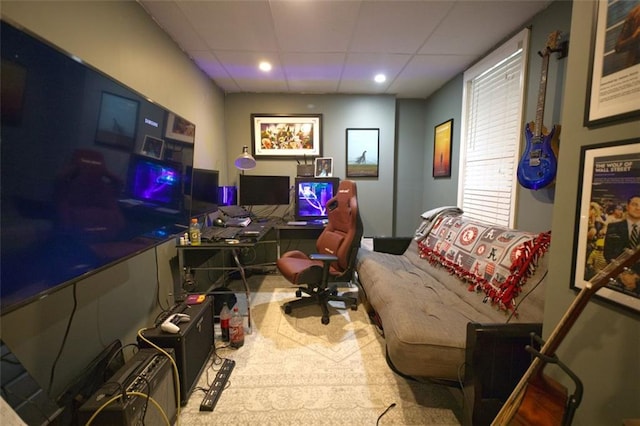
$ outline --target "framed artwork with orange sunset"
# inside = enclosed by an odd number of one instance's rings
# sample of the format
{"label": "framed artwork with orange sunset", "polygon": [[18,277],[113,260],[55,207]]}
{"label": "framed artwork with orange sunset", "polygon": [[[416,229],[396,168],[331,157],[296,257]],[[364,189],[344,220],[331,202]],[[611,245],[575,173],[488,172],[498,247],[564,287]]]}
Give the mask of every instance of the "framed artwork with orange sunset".
{"label": "framed artwork with orange sunset", "polygon": [[434,145],[433,168],[433,177],[451,177],[451,159],[452,139],[453,119],[450,119],[434,127]]}

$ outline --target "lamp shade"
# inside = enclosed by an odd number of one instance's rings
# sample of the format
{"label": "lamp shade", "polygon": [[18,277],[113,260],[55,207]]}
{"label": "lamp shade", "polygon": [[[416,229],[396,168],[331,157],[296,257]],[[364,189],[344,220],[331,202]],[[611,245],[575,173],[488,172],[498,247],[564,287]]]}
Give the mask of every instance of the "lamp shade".
{"label": "lamp shade", "polygon": [[245,145],[241,154],[235,159],[234,164],[237,169],[242,170],[248,170],[252,169],[256,167],[256,161],[251,154],[248,153],[248,147]]}

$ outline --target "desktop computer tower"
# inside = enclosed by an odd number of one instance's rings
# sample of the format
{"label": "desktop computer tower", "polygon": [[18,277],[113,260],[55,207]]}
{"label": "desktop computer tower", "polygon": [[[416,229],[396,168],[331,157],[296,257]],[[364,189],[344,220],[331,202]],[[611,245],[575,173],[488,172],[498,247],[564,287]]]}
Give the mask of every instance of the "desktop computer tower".
{"label": "desktop computer tower", "polygon": [[[141,349],[127,362],[84,403],[78,410],[77,414],[78,424],[85,424],[95,415],[91,424],[101,426],[131,426],[143,424],[152,425],[166,424],[165,415],[171,424],[177,419],[177,402],[175,377],[173,365],[166,355],[153,348]],[[147,395],[157,402],[158,406],[149,402]],[[173,350],[167,349],[168,354],[174,357]]]}
{"label": "desktop computer tower", "polygon": [[[179,374],[181,405],[185,405],[201,373],[205,367],[214,347],[214,338],[213,305],[211,297],[206,297],[204,302],[188,306],[182,313],[190,315],[190,321],[179,323],[179,332],[175,334],[162,331],[160,326],[142,331],[142,336],[161,348],[170,348],[174,350]],[[139,347],[150,347],[148,343],[138,337]]]}

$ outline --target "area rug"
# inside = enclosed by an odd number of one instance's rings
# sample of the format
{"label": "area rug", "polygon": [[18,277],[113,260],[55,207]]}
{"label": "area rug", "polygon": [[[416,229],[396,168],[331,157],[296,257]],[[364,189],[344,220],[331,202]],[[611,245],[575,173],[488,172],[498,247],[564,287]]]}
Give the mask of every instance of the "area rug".
{"label": "area rug", "polygon": [[[330,310],[331,316],[329,325],[321,324],[319,307],[311,306],[298,309],[290,315],[283,314],[282,303],[295,298],[295,289],[279,275],[251,276],[252,333],[245,336],[245,345],[236,350],[225,346],[218,339],[216,354],[199,380],[186,406],[182,407],[178,424],[185,425],[340,425],[459,425],[460,407],[450,390],[441,385],[419,383],[405,379],[392,372],[386,362],[383,339],[361,305],[357,311],[342,308],[339,302]],[[199,408],[206,389],[213,380],[221,358],[233,359],[236,363],[230,379],[213,412],[200,412]],[[356,292],[356,287],[340,290]]]}

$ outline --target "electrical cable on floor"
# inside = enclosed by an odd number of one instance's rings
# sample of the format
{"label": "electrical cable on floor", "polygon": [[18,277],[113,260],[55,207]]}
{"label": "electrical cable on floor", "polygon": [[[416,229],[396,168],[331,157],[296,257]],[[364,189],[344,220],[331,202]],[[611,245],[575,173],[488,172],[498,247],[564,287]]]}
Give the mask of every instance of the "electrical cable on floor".
{"label": "electrical cable on floor", "polygon": [[380,414],[376,422],[376,426],[379,424],[380,420],[388,411],[396,406],[396,403],[392,403]]}

